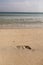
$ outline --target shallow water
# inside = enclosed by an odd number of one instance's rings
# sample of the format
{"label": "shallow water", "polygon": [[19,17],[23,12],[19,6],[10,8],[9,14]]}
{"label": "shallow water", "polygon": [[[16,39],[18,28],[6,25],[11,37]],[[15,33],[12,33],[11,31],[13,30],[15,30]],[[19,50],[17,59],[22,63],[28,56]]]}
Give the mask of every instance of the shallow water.
{"label": "shallow water", "polygon": [[20,16],[22,17],[10,16],[0,16],[0,28],[12,28],[19,27],[17,28],[24,27],[24,28],[27,27],[25,28],[34,27],[43,27],[43,17],[24,17]]}
{"label": "shallow water", "polygon": [[36,27],[43,27],[43,13],[33,12],[0,12],[0,28],[23,28]]}

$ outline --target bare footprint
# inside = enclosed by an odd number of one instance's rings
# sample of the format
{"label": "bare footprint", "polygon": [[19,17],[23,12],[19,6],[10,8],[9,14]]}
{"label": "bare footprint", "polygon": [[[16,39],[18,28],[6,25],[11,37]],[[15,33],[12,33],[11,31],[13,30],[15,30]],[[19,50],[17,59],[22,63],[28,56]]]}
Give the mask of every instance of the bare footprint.
{"label": "bare footprint", "polygon": [[32,50],[32,48],[30,46],[26,45],[19,45],[15,47],[18,49],[27,49]]}

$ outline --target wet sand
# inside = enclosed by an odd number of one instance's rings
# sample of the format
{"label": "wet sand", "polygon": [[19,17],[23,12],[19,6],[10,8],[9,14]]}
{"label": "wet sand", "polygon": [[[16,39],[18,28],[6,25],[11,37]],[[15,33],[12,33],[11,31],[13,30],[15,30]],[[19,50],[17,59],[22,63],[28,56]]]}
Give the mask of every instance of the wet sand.
{"label": "wet sand", "polygon": [[[0,29],[0,65],[43,65],[43,28],[32,28],[30,29]],[[25,49],[21,48],[18,49],[17,46],[24,46],[22,45],[27,45],[31,47],[33,49],[31,50],[24,48]]]}

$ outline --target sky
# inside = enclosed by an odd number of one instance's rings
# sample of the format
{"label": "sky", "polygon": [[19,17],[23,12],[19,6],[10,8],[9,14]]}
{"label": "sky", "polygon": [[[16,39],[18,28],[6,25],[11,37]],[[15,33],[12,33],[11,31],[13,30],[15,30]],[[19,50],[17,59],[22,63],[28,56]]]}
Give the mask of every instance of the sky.
{"label": "sky", "polygon": [[0,12],[43,12],[43,0],[0,0]]}

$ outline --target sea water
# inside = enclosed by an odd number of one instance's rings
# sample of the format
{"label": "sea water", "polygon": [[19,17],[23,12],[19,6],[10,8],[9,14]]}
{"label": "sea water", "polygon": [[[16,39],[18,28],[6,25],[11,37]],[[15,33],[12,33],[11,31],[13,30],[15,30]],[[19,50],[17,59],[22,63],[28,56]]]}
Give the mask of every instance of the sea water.
{"label": "sea water", "polygon": [[43,27],[43,13],[33,12],[0,12],[0,28],[7,28],[5,27],[10,28],[16,28],[14,27],[21,28],[25,28],[38,27]]}

